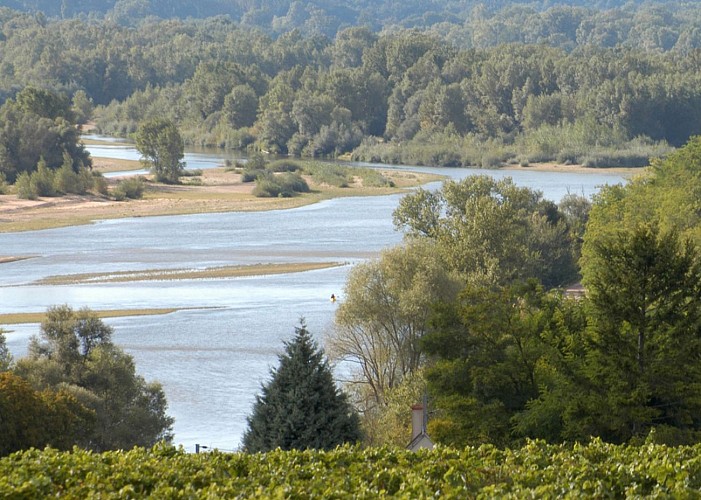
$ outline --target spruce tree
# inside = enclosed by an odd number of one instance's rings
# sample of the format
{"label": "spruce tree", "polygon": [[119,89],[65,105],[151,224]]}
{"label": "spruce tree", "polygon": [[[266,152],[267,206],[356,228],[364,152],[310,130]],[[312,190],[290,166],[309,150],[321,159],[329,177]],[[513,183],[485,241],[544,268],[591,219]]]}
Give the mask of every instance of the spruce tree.
{"label": "spruce tree", "polygon": [[252,414],[248,418],[248,428],[243,437],[243,448],[249,452],[263,452],[275,449],[331,449],[346,442],[355,442],[360,439],[359,420],[346,397],[335,385],[328,363],[307,330],[302,320],[292,341],[285,343],[285,352],[279,358],[279,366],[271,371],[272,380],[263,385],[254,405]]}

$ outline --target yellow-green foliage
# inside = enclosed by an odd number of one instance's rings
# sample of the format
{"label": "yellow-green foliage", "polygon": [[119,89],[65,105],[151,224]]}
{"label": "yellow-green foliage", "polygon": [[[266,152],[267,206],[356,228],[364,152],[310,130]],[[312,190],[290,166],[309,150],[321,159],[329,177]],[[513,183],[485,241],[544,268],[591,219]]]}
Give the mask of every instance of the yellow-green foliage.
{"label": "yellow-green foliage", "polygon": [[345,447],[328,452],[310,451],[276,451],[263,454],[221,453],[193,454],[163,446],[147,450],[137,448],[127,452],[90,453],[78,449],[68,452],[30,450],[0,459],[0,498],[46,498],[56,496],[72,498],[129,498],[150,496],[157,498],[376,498],[390,497],[407,498],[441,497],[446,498],[502,497],[525,498],[597,498],[642,497],[688,498],[697,496],[701,487],[701,446],[668,448],[660,445],[616,446],[594,441],[588,445],[558,446],[532,442],[517,450],[500,450],[490,445],[460,450],[443,448],[415,453],[377,448],[364,449]]}

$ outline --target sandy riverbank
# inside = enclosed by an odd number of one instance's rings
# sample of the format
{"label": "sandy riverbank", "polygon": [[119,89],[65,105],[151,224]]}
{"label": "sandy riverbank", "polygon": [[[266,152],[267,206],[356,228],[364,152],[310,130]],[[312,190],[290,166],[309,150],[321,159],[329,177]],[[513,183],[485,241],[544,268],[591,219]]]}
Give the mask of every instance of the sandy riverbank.
{"label": "sandy riverbank", "polygon": [[[243,183],[239,174],[220,168],[203,170],[201,177],[183,177],[181,185],[168,185],[148,183],[143,199],[119,202],[107,197],[91,195],[74,195],[34,200],[22,200],[12,194],[0,195],[0,232],[12,232],[44,229],[86,224],[96,220],[135,217],[240,211],[251,211],[293,208],[336,197],[381,195],[394,193],[438,179],[436,175],[396,171],[388,171],[383,174],[392,180],[396,187],[392,188],[364,187],[359,180],[346,188],[338,188],[314,183],[312,179],[306,178],[313,192],[290,198],[260,198],[253,196],[254,183]],[[101,171],[108,171],[125,164],[117,160],[94,158],[94,169]],[[108,184],[115,185],[118,180],[111,177]]]}

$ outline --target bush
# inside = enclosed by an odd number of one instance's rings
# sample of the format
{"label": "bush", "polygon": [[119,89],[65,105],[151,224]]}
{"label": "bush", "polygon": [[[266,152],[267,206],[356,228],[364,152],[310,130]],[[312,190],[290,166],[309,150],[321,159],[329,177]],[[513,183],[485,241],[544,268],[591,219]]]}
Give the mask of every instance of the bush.
{"label": "bush", "polygon": [[378,170],[367,168],[363,168],[361,169],[354,169],[354,173],[361,178],[364,187],[394,187],[394,183],[390,180],[383,176]]}
{"label": "bush", "polygon": [[31,189],[38,196],[52,197],[57,195],[56,191],[54,188],[54,179],[55,175],[53,171],[49,169],[43,159],[39,161],[37,171],[32,174],[30,178]]}
{"label": "bush", "polygon": [[101,173],[96,171],[88,172],[91,176],[92,184],[92,190],[102,195],[108,195],[108,185],[106,180]]}
{"label": "bush", "polygon": [[18,176],[16,181],[15,186],[17,190],[17,194],[18,198],[23,199],[35,200],[38,196],[36,192],[33,188],[31,181],[31,177],[28,172],[24,171]]}
{"label": "bush", "polygon": [[261,197],[291,197],[299,193],[309,192],[309,186],[299,174],[293,173],[286,173],[279,175],[274,175],[270,173],[258,177],[256,186],[253,191],[254,196]]}
{"label": "bush", "polygon": [[241,179],[244,183],[256,181],[259,177],[265,173],[264,171],[258,170],[245,169],[242,173],[242,179]]}
{"label": "bush", "polygon": [[[54,176],[54,188],[56,192],[67,194],[84,194],[92,185],[92,179],[89,177],[90,184],[86,183],[86,179],[85,176],[75,172],[69,163],[64,163],[56,172]],[[85,169],[81,168],[81,174]]]}
{"label": "bush", "polygon": [[270,163],[267,167],[268,170],[274,172],[294,172],[299,171],[302,167],[298,162],[291,160],[286,159],[282,159]]}
{"label": "bush", "polygon": [[136,176],[121,180],[113,191],[113,195],[117,201],[123,201],[126,199],[139,199],[143,197],[143,193],[145,188],[145,184],[141,176]]}
{"label": "bush", "polygon": [[316,182],[320,184],[325,184],[337,187],[348,187],[351,181],[348,168],[332,164],[327,163],[307,162],[304,167],[304,171],[313,177]]}

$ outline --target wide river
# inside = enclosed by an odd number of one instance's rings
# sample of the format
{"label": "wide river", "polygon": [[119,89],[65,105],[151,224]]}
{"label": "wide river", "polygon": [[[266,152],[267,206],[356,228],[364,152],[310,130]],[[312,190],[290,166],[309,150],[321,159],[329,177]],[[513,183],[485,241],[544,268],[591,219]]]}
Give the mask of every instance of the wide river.
{"label": "wide river", "polygon": [[[401,242],[403,236],[394,230],[391,216],[401,195],[360,198],[341,198],[291,210],[250,213],[224,213],[99,221],[91,225],[31,232],[0,234],[0,255],[29,256],[33,258],[2,265],[0,276],[0,313],[37,312],[57,303],[98,309],[184,308],[169,315],[110,319],[105,321],[115,329],[114,341],[134,357],[138,373],[148,379],[162,382],[174,421],[175,443],[192,452],[196,444],[234,451],[239,445],[255,396],[277,362],[283,340],[289,340],[301,316],[321,344],[332,328],[336,305],[328,299],[333,292],[342,299],[347,272],[355,264]],[[32,284],[37,280],[53,275],[163,268],[199,268],[240,264],[335,261],[344,265],[321,271],[244,278],[50,286]],[[455,179],[484,173],[499,178],[511,176],[516,184],[541,190],[547,198],[558,201],[568,192],[591,195],[602,185],[626,182],[621,175],[598,170],[591,173],[555,173],[521,170],[432,169]],[[8,345],[16,358],[25,354],[29,337],[40,330],[37,324],[6,327]],[[89,147],[93,155],[138,159],[138,153],[126,144],[107,147]],[[223,154],[186,154],[189,167],[206,168],[223,163]]]}

